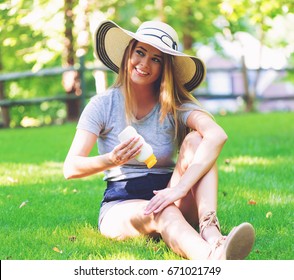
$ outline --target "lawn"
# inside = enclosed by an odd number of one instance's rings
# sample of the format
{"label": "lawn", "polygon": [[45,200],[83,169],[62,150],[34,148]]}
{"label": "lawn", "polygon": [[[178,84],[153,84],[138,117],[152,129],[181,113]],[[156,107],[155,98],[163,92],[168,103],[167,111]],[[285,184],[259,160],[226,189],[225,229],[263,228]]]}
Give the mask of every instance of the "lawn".
{"label": "lawn", "polygon": [[[67,260],[126,259],[162,259],[167,260],[180,258],[169,250],[162,241],[157,241],[143,237],[125,241],[113,241],[101,236],[97,230],[97,218],[104,187],[102,175],[95,175],[88,178],[65,181],[62,174],[62,165],[75,131],[75,124],[68,124],[61,126],[54,126],[26,129],[0,129],[0,238],[1,242],[0,259],[27,260]],[[218,116],[216,118],[230,136],[224,148],[218,161],[219,169],[219,205],[218,214],[224,235],[228,233],[232,227],[244,221],[248,221],[254,225],[257,237],[252,253],[247,259],[254,260],[294,260],[293,244],[294,174],[294,113],[271,113],[269,114],[253,114]]]}

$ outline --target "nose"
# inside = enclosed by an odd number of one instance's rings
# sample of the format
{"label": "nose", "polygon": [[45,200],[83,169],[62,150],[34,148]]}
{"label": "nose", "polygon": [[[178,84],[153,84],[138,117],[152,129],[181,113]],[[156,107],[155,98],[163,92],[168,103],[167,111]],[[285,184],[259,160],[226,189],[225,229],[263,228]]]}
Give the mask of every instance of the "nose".
{"label": "nose", "polygon": [[142,57],[140,61],[140,65],[143,67],[148,67],[149,61],[148,63],[148,58],[149,57],[146,56]]}

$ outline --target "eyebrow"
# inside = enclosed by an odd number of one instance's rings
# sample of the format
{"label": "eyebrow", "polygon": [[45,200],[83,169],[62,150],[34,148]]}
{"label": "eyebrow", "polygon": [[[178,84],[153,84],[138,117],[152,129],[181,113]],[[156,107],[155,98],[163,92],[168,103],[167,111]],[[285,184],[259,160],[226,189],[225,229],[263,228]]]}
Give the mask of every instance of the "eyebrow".
{"label": "eyebrow", "polygon": [[[148,52],[147,49],[143,48],[145,47],[139,46],[137,47],[145,51],[146,52]],[[153,55],[162,59],[163,57],[163,56],[156,54]]]}

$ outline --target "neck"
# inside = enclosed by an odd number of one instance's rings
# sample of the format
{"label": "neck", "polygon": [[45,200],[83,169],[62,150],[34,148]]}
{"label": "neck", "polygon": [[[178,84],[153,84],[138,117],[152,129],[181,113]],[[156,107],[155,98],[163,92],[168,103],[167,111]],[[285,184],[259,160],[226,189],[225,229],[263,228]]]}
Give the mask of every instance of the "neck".
{"label": "neck", "polygon": [[132,95],[136,104],[137,109],[134,113],[137,119],[140,119],[147,115],[154,107],[158,101],[158,99],[154,90],[148,87],[144,86],[137,86],[137,85],[131,87],[132,93]]}
{"label": "neck", "polygon": [[155,92],[153,88],[153,86],[147,87],[149,86],[132,85],[131,90],[132,90],[135,101],[136,102],[138,107],[146,105],[147,106],[151,104],[152,105],[154,105],[157,101],[157,97]]}

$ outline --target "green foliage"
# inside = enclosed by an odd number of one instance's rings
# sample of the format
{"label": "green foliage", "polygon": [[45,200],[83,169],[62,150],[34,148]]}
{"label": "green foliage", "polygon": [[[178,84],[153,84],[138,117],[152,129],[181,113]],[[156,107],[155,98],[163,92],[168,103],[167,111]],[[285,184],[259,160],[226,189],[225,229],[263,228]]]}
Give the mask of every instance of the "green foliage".
{"label": "green foliage", "polygon": [[[0,69],[5,72],[11,72],[18,71],[23,69],[27,70],[31,68],[36,71],[45,65],[48,66],[58,62],[58,57],[62,52],[62,48],[58,50],[57,46],[60,45],[55,41],[58,36],[62,41],[61,32],[63,27],[55,24],[54,20],[60,8],[60,1],[54,1],[49,5],[49,1],[45,1],[43,5],[39,4],[35,1],[7,1],[0,5],[1,16],[0,21],[1,25],[0,39],[1,57],[3,64],[3,69]],[[60,31],[58,32],[55,31],[56,25]]]}
{"label": "green foliage", "polygon": [[220,13],[224,16],[227,21],[228,26],[226,26],[231,32],[233,34],[240,31],[245,31],[250,33],[254,35],[263,45],[263,33],[269,31],[272,27],[273,19],[279,16],[284,16],[288,14],[291,3],[286,1],[274,0],[247,0],[243,1],[227,0],[223,0],[220,6]]}
{"label": "green foliage", "polygon": [[[262,44],[272,47],[280,47],[287,48],[290,56],[293,51],[293,37],[289,36],[292,29],[293,7],[293,1],[279,0],[246,0],[242,1],[228,0],[211,0],[203,1],[185,0],[170,0],[160,1],[148,0],[144,1],[134,0],[117,0],[85,1],[71,0],[73,8],[69,13],[73,13],[74,23],[73,29],[74,43],[74,53],[83,50],[85,54],[85,60],[92,65],[96,62],[93,56],[93,50],[89,24],[92,13],[96,22],[102,17],[112,19],[125,28],[130,30],[135,31],[142,21],[156,19],[161,19],[172,25],[177,31],[181,42],[188,36],[192,43],[192,48],[184,51],[194,55],[200,45],[212,45],[220,52],[222,51],[217,39],[220,35],[227,40],[235,40],[234,34],[240,31],[248,32],[255,36]],[[66,40],[65,39],[64,1],[55,0],[31,1],[20,0],[16,1],[5,0],[0,2],[0,73],[16,72],[24,70],[36,71],[43,68],[61,66],[64,61]],[[8,82],[5,85],[4,97],[10,99],[30,98],[59,95],[64,91],[61,82],[61,77],[50,77]],[[64,105],[51,103],[52,108],[46,111],[45,117],[41,114],[45,113],[39,105],[11,109],[11,126],[19,126],[21,120],[25,117],[31,117],[39,119],[48,119],[44,123],[58,119],[58,112],[65,111]],[[91,92],[95,91],[94,78],[87,76],[87,88]],[[289,67],[293,66],[293,60],[289,59]],[[80,37],[88,38],[81,42]],[[162,1],[163,6],[159,6]]]}
{"label": "green foliage", "polygon": [[[151,0],[144,1],[128,0],[119,1],[115,0],[109,1],[103,0],[98,2],[86,1],[87,6],[86,15],[99,11],[106,17],[114,20],[127,29],[135,30],[141,22],[162,17],[177,30],[182,42],[184,33],[191,35],[196,43],[207,43],[211,42],[220,28],[217,22],[223,18],[229,26],[222,26],[230,29],[232,34],[238,31],[258,32],[259,27],[265,31],[272,27],[272,19],[278,16],[284,16],[290,13],[292,6],[291,1],[269,0],[248,0],[244,1],[224,0],[193,1],[169,0],[163,1],[163,6],[159,8],[157,1]],[[0,34],[2,55],[5,60],[3,69],[7,72],[14,70],[33,67],[35,70],[52,65],[60,65],[64,46],[64,35],[63,2],[58,0],[50,1],[17,1],[13,2],[6,0],[0,6],[2,16],[0,20],[2,32]],[[80,15],[81,7],[79,1],[73,0],[73,12],[76,20],[74,28],[75,48],[78,49],[78,34],[81,30]],[[93,59],[91,51],[92,42],[88,40],[86,49],[90,51],[90,60]],[[86,21],[83,26],[89,26]],[[16,57],[22,59],[10,59]]]}
{"label": "green foliage", "polygon": [[[45,66],[50,67],[61,64],[61,58],[62,48],[57,48],[62,44],[57,42],[58,38],[62,40],[61,32],[63,26],[57,25],[61,33],[56,32],[55,28],[54,19],[57,15],[60,8],[59,1],[52,1],[56,4],[48,6],[48,1],[42,1],[43,4],[36,1],[4,1],[0,6],[1,15],[0,22],[1,29],[0,36],[0,61],[2,61],[2,72],[17,72],[31,69],[35,71]],[[16,81],[6,82],[4,87],[5,91],[5,97],[12,100],[17,99],[28,99],[38,97],[51,96],[63,92],[63,88],[60,81],[61,77],[48,77],[44,78],[33,78]],[[21,121],[26,117],[39,119],[40,123],[47,124],[51,123],[53,119],[58,119],[56,116],[58,111],[63,110],[64,105],[60,104],[52,103],[50,109],[45,112],[38,105],[24,107],[22,106],[10,108],[11,127],[19,126]]]}
{"label": "green foliage", "polygon": [[[12,100],[28,99],[39,97],[43,97],[55,95],[63,95],[63,88],[61,82],[61,77],[57,76],[49,76],[45,77],[38,77],[20,80],[19,82],[13,81],[6,83],[5,87],[8,94],[8,98]],[[38,120],[39,125],[44,124],[50,124],[55,122],[59,122],[66,118],[65,105],[57,101],[48,103],[44,102],[40,104],[15,106],[10,108],[11,123],[10,124],[11,127],[20,126],[22,121],[26,118],[33,118]]]}
{"label": "green foliage", "polygon": [[175,0],[171,1],[168,1],[169,5],[169,9],[166,10],[167,18],[168,22],[175,27],[180,35],[181,41],[183,34],[189,34],[193,36],[194,42],[198,43],[207,44],[211,38],[213,38],[217,30],[216,26],[213,23],[217,17],[219,13],[219,6],[218,8],[219,1],[215,0],[205,1],[186,1]]}
{"label": "green foliage", "polygon": [[[160,260],[181,259],[166,247],[161,239],[159,242],[142,237],[123,241],[113,241],[102,236],[97,230],[97,220],[99,207],[105,186],[101,174],[82,179],[65,181],[62,174],[62,164],[75,133],[75,124],[26,129],[9,129],[0,131],[0,237],[2,244],[0,251],[0,259],[74,260],[119,259],[151,259]],[[224,148],[218,161],[219,171],[219,186],[218,213],[223,233],[227,234],[235,225],[245,221],[252,222],[256,231],[256,240],[253,250],[247,259],[254,260],[293,260],[292,222],[294,181],[293,125],[294,113],[273,113],[271,114],[256,114],[217,116],[216,119],[229,135],[229,139]],[[97,154],[96,147],[90,154]]]}

